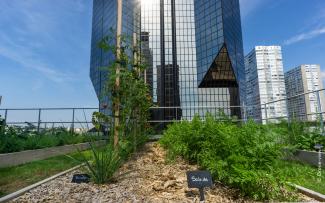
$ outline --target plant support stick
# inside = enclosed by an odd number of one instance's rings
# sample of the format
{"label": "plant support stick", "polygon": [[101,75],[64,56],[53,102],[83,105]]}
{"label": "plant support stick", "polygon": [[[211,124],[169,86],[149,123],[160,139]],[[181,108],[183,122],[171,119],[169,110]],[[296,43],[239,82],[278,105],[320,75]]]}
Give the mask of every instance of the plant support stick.
{"label": "plant support stick", "polygon": [[[117,33],[116,44],[116,57],[118,62],[120,61],[121,57],[121,44],[122,24],[122,0],[117,0]],[[119,120],[120,102],[119,95],[117,95],[116,99],[115,97],[114,108],[114,147],[116,148],[118,147],[119,137]],[[120,65],[121,64],[117,63],[116,70],[116,77],[115,84],[116,92],[118,92],[120,84],[120,75],[119,77],[120,71]]]}

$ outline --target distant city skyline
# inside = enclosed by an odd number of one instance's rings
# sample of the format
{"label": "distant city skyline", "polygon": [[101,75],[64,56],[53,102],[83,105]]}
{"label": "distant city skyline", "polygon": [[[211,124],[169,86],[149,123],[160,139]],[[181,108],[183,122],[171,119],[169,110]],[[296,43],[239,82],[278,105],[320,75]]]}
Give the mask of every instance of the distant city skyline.
{"label": "distant city skyline", "polygon": [[[0,108],[21,107],[70,107],[89,106],[96,107],[98,103],[89,78],[90,40],[91,36],[92,0],[76,0],[72,1],[60,0],[55,2],[48,0],[28,0],[24,1],[18,0],[1,0],[0,5],[1,10],[0,15],[0,93],[3,97]],[[322,80],[325,75],[325,59],[322,54],[325,49],[325,2],[321,0],[298,1],[294,0],[280,0],[276,1],[266,0],[241,0],[242,25],[245,56],[254,46],[265,45],[282,45],[284,69],[286,71],[301,64],[319,64],[322,69]],[[305,15],[296,15],[301,12]]]}
{"label": "distant city skyline", "polygon": [[[283,61],[282,50],[280,46],[257,46],[245,57],[246,85],[251,88],[246,88],[246,93],[247,117],[252,118],[265,123],[267,119],[273,118],[274,119],[283,118],[287,117],[287,105],[285,100],[286,96],[285,82],[284,80]],[[275,103],[270,103],[269,102],[283,100]],[[263,104],[269,103],[267,106]]]}
{"label": "distant city skyline", "polygon": [[287,93],[287,98],[291,98],[287,100],[289,115],[291,118],[305,120],[314,121],[319,118],[317,114],[319,111],[324,112],[325,108],[325,97],[324,92],[318,92],[306,94],[301,96],[292,98],[294,96],[305,93],[319,90],[323,89],[323,85],[321,81],[320,66],[315,64],[305,64],[291,69],[285,73],[285,82]]}

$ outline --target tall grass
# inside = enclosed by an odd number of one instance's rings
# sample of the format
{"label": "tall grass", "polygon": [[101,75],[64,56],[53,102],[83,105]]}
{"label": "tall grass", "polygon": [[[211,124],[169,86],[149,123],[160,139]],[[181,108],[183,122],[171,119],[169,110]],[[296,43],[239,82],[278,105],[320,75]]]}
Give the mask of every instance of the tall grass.
{"label": "tall grass", "polygon": [[115,173],[124,161],[128,160],[135,148],[136,149],[145,143],[148,138],[148,135],[138,135],[135,143],[133,136],[123,137],[120,140],[118,149],[114,148],[111,140],[106,146],[102,147],[101,146],[97,147],[90,142],[91,148],[91,158],[87,157],[88,156],[83,156],[82,152],[78,152],[82,157],[79,163],[85,163],[85,169],[91,176],[93,181],[97,184],[103,184],[112,181],[114,178]]}
{"label": "tall grass", "polygon": [[[103,148],[99,148],[94,146],[95,145],[90,144],[91,146],[92,158],[93,159],[89,160],[84,156],[83,156],[82,160],[86,165],[86,170],[90,173],[92,178],[95,183],[99,184],[103,184],[112,180],[113,176],[116,171],[120,166],[122,160],[118,153],[112,146],[108,145]],[[82,154],[81,151],[80,154]]]}

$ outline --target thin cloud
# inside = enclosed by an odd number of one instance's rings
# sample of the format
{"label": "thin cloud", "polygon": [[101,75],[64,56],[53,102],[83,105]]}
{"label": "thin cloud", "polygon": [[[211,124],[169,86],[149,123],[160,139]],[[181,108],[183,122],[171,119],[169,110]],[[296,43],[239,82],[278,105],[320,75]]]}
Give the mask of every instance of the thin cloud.
{"label": "thin cloud", "polygon": [[52,81],[57,83],[61,83],[66,81],[70,81],[74,78],[68,74],[60,72],[58,68],[51,68],[50,65],[38,59],[37,55],[35,55],[31,49],[22,46],[16,43],[5,35],[1,34],[3,35],[0,35],[0,40],[3,44],[0,47],[0,56],[4,57],[19,64],[23,67],[33,70],[34,70],[40,73]]}
{"label": "thin cloud", "polygon": [[284,42],[285,45],[289,45],[293,44],[306,40],[314,38],[319,36],[323,34],[325,34],[325,27],[320,27],[322,28],[315,29],[311,31],[303,33],[300,34],[292,37]]}
{"label": "thin cloud", "polygon": [[68,74],[62,73],[53,68],[49,67],[49,65],[31,58],[25,52],[21,52],[18,54],[15,53],[15,51],[8,49],[4,47],[0,47],[0,55],[14,61],[24,67],[29,69],[34,70],[45,76],[47,78],[54,82],[59,83],[70,81],[74,78]]}
{"label": "thin cloud", "polygon": [[[44,56],[46,56],[46,48],[55,50],[55,45],[60,43],[64,38],[65,43],[61,43],[61,49],[68,47],[76,47],[77,50],[81,45],[75,43],[74,37],[62,36],[62,33],[66,32],[68,23],[64,22],[58,12],[62,12],[62,16],[81,15],[79,14],[85,10],[85,1],[81,0],[69,1],[69,2],[62,0],[57,2],[54,7],[50,0],[42,2],[42,6],[39,5],[41,1],[35,0],[24,1],[16,0],[10,1],[0,1],[0,7],[4,9],[0,14],[1,18],[0,23],[0,27],[7,27],[0,34],[0,55],[16,63],[25,68],[37,72],[52,81],[58,83],[68,82],[74,80],[73,74],[66,73],[67,67],[60,67]],[[11,25],[13,21],[16,26],[7,26]]]}
{"label": "thin cloud", "polygon": [[264,3],[265,3],[265,1],[259,0],[240,0],[240,2],[241,14],[242,18],[248,17],[247,16],[259,7]]}

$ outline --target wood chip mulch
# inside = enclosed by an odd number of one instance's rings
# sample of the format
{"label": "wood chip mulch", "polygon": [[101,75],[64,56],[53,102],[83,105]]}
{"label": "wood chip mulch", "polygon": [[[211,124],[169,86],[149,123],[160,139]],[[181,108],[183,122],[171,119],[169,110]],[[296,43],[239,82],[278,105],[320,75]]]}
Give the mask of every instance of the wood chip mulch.
{"label": "wood chip mulch", "polygon": [[[165,160],[165,151],[156,143],[147,143],[141,151],[137,153],[126,163],[120,168],[115,182],[103,185],[96,185],[92,183],[87,184],[85,183],[79,184],[71,183],[72,175],[76,173],[81,173],[78,170],[60,177],[54,180],[42,185],[19,197],[13,200],[13,202],[77,202],[110,202],[114,203],[125,202],[150,202],[155,203],[166,202],[199,202],[199,193],[197,189],[189,189],[187,186],[186,171],[198,169],[196,165],[190,165],[183,160],[179,159],[174,164],[167,164]],[[252,202],[240,196],[238,191],[229,188],[217,182],[212,189],[205,189],[206,202],[216,203],[219,202],[225,203],[230,202]]]}

